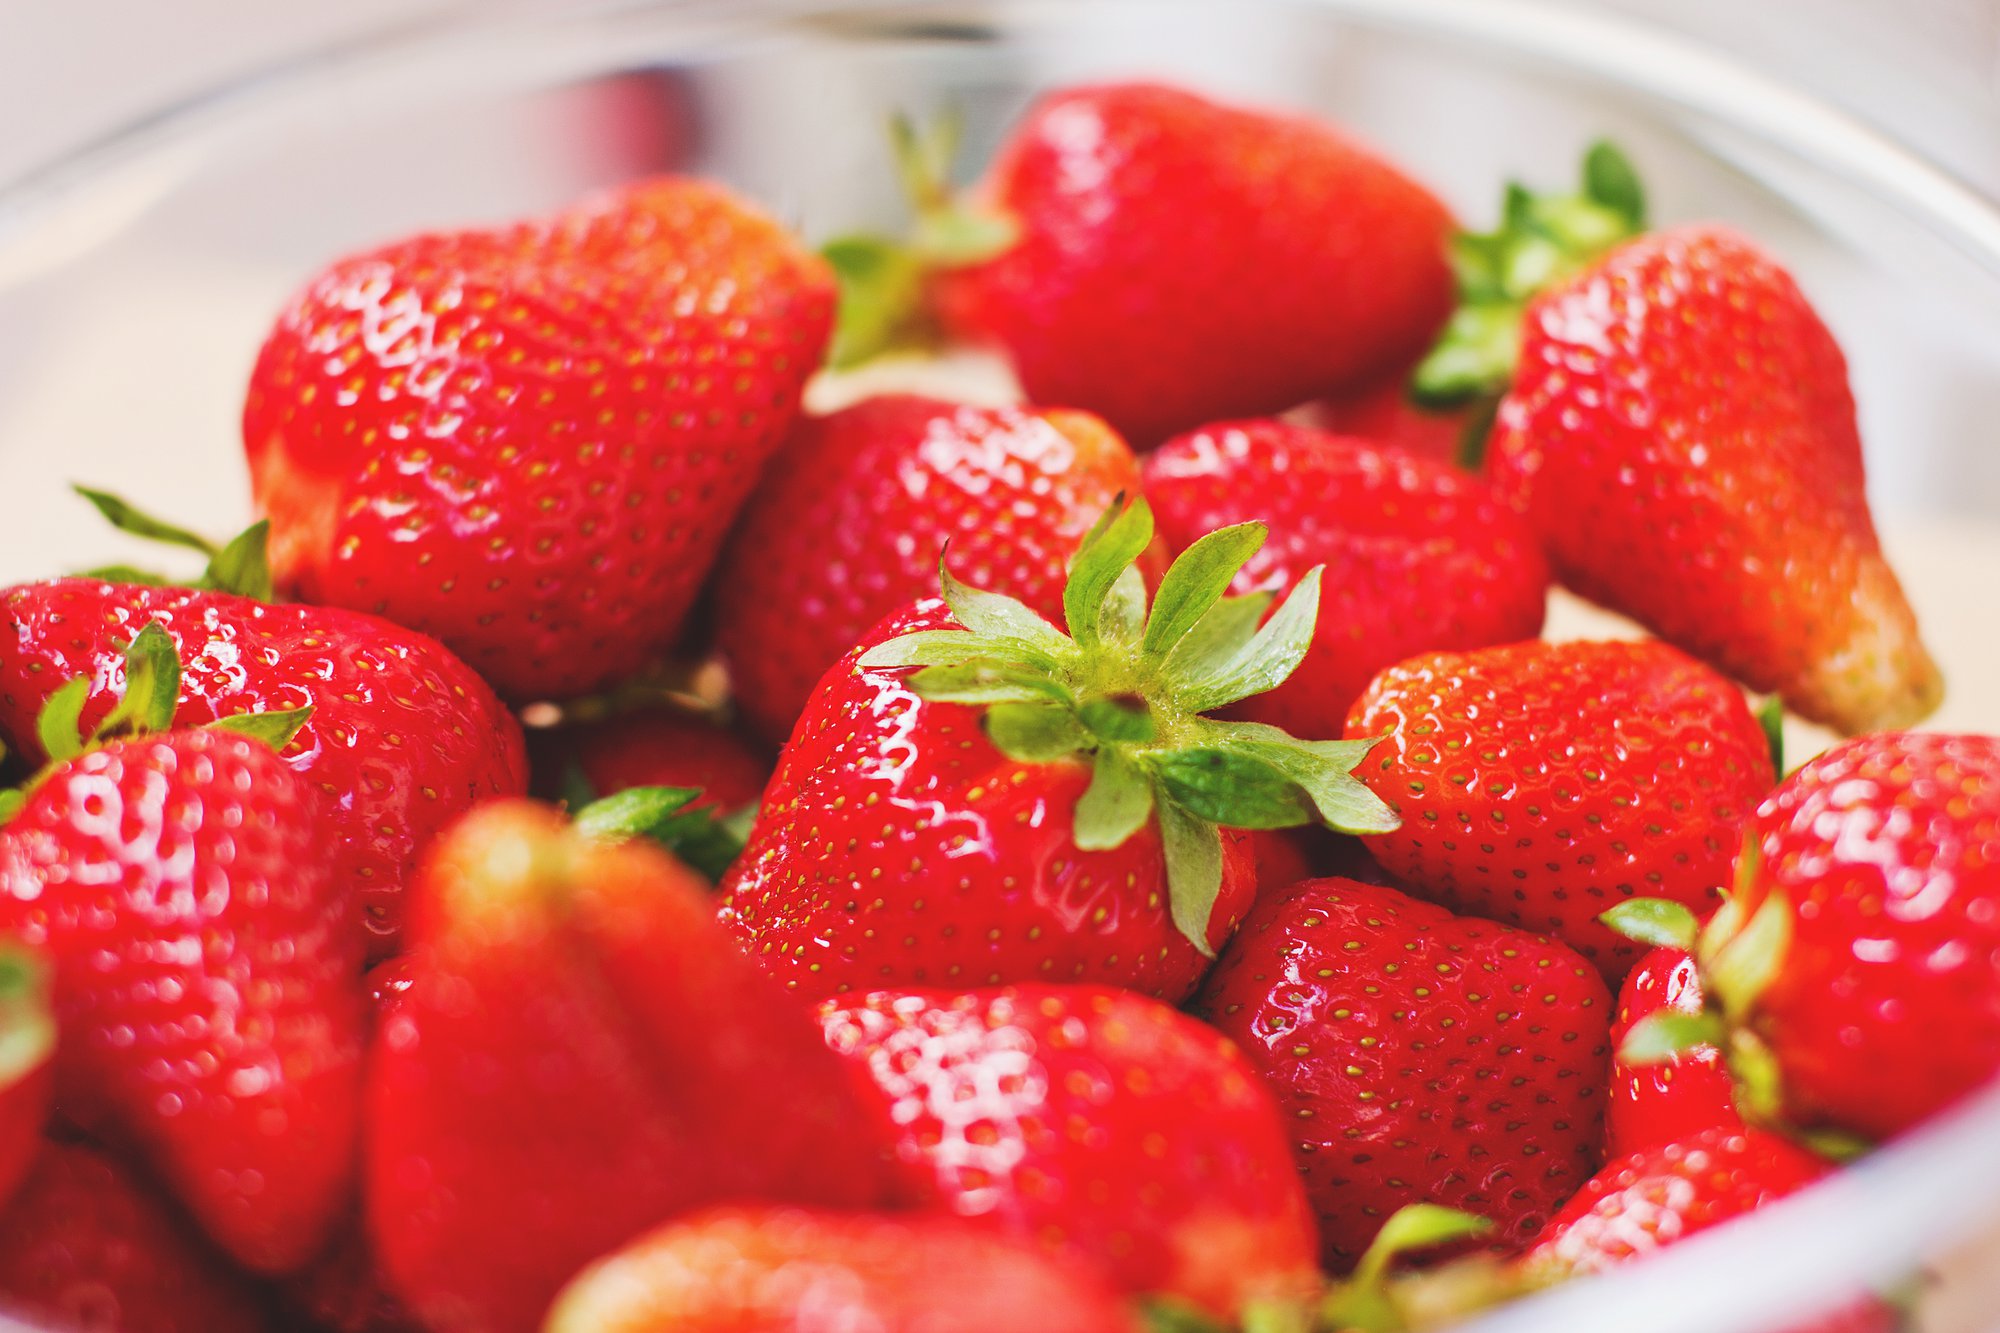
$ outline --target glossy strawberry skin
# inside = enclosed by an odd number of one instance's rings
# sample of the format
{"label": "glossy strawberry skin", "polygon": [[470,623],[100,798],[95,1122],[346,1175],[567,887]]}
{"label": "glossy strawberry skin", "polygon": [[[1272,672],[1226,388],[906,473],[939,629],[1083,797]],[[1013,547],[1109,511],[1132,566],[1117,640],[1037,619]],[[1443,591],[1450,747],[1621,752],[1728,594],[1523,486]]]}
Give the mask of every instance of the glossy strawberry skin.
{"label": "glossy strawberry skin", "polygon": [[122,1164],[94,1149],[61,1141],[42,1144],[32,1172],[11,1204],[0,1212],[0,1313],[66,1328],[115,1329],[119,1333],[263,1333],[269,1326],[249,1285],[196,1237],[185,1221]]}
{"label": "glossy strawberry skin", "polygon": [[1773,981],[1754,1002],[1750,1022],[1778,1058],[1787,1115],[1806,1123],[1826,1122],[1877,1139],[1897,1134],[1982,1084],[2000,1069],[2000,738],[1890,732],[1849,742],[1810,761],[1769,795],[1751,822],[1762,858],[1741,899],[1751,914],[1775,891],[1784,892],[1794,912],[1793,938]]}
{"label": "glossy strawberry skin", "polygon": [[1463,453],[1471,408],[1432,409],[1413,402],[1408,391],[1409,367],[1354,390],[1316,401],[1292,416],[1305,423],[1330,432],[1396,448],[1438,463],[1457,466]]}
{"label": "glossy strawberry skin", "polygon": [[1059,1263],[1030,1245],[954,1219],[742,1208],[721,1209],[666,1226],[633,1242],[580,1275],[553,1309],[546,1333],[812,1333],[816,1330],[865,1329],[872,1333],[1009,1333],[1032,1328],[1041,1333],[1138,1333],[1139,1326],[1120,1299],[1088,1270]]}
{"label": "glossy strawberry skin", "polygon": [[1131,450],[1097,418],[1077,412],[970,406],[910,395],[885,395],[799,425],[774,460],[717,567],[719,633],[737,703],[753,726],[776,743],[785,740],[824,672],[886,616],[937,589],[939,555],[949,541],[953,573],[975,586],[1003,590],[1059,624],[1067,563],[1082,538],[1120,495],[1137,493],[1139,474]]}
{"label": "glossy strawberry skin", "polygon": [[336,841],[323,850],[338,882],[359,895],[374,957],[386,956],[398,948],[403,886],[419,851],[438,830],[478,799],[522,793],[527,774],[519,726],[478,676],[439,643],[375,617],[331,608],[270,604],[217,593],[67,579],[15,587],[1,593],[13,650],[0,654],[0,731],[12,747],[37,755],[34,722],[44,701],[67,680],[83,675],[93,682],[82,723],[91,728],[113,708],[123,685],[123,644],[148,622],[158,622],[175,641],[183,667],[177,726],[200,726],[223,715],[313,706],[314,714],[284,753],[289,766],[320,793]]}
{"label": "glossy strawberry skin", "polygon": [[1174,1294],[1226,1318],[1253,1300],[1297,1293],[1311,1285],[1316,1240],[1273,1101],[1239,1051],[1211,1030],[1153,1000],[1100,986],[1025,986],[960,994],[880,992],[820,1009],[828,1045],[867,1069],[889,1099],[900,1158],[932,1181],[928,1202],[941,1210],[981,1219],[1105,1271],[1127,1292]]}
{"label": "glossy strawberry skin", "polygon": [[530,736],[536,790],[559,798],[572,766],[598,798],[643,785],[701,789],[702,795],[689,805],[733,811],[758,800],[773,766],[763,749],[737,732],[710,719],[666,706],[618,713],[586,723],[565,726]]}
{"label": "glossy strawberry skin", "polygon": [[226,1250],[247,1266],[274,1274],[302,1265],[326,1242],[354,1184],[363,1028],[359,975],[364,944],[352,896],[329,872],[330,835],[311,789],[260,742],[220,732],[194,731],[117,742],[54,768],[0,835],[0,928],[44,950],[55,970],[57,1104],[65,1119],[133,1146]]}
{"label": "glossy strawberry skin", "polygon": [[1597,921],[1600,913],[1632,896],[1671,899],[1706,915],[1729,876],[1743,825],[1774,779],[1766,739],[1735,685],[1665,643],[1648,641],[1509,645],[1463,653],[1427,653],[1384,671],[1352,708],[1346,735],[1385,738],[1355,772],[1403,818],[1398,831],[1365,839],[1372,853],[1398,881],[1456,908],[1559,937],[1591,959],[1614,985],[1644,950]]}
{"label": "glossy strawberry skin", "polygon": [[1145,492],[1169,546],[1176,553],[1217,527],[1256,520],[1267,522],[1272,534],[1238,577],[1236,591],[1289,590],[1311,567],[1325,566],[1313,649],[1289,680],[1239,706],[1242,714],[1314,740],[1339,737],[1350,705],[1378,671],[1423,650],[1472,648],[1536,638],[1543,624],[1549,573],[1533,533],[1476,478],[1393,449],[1275,420],[1211,425],[1168,442],[1145,459]]}
{"label": "glossy strawberry skin", "polygon": [[1645,1255],[1805,1187],[1829,1172],[1826,1163],[1774,1133],[1736,1128],[1711,1128],[1684,1140],[1655,1146],[1611,1163],[1590,1180],[1535,1239],[1522,1264],[1546,1278],[1565,1278],[1600,1272]]}
{"label": "glossy strawberry skin", "polygon": [[1592,967],[1561,944],[1487,921],[1459,917],[1390,889],[1329,877],[1261,898],[1202,989],[1195,1010],[1240,1045],[1276,1094],[1321,1231],[1323,1263],[1336,1272],[1350,1269],[1386,1219],[1405,1203],[1432,1202],[1481,1214],[1497,1224],[1496,1243],[1515,1246],[1535,1233],[1596,1166],[1609,1054],[1610,998]]}
{"label": "glossy strawberry skin", "polygon": [[390,1003],[370,1061],[364,1196],[371,1241],[395,1292],[433,1333],[530,1333],[563,1283],[587,1262],[674,1214],[720,1201],[767,1199],[854,1208],[890,1201],[896,1188],[872,1089],[822,1048],[809,1016],[735,952],[714,925],[705,882],[660,850],[638,842],[591,843],[570,832],[556,812],[524,802],[492,803],[466,817],[433,848],[420,882],[407,989]]}
{"label": "glossy strawberry skin", "polygon": [[[805,999],[886,988],[989,986],[1033,982],[1106,982],[1175,1002],[1191,992],[1208,963],[1171,922],[1160,837],[1151,823],[1110,851],[1078,851],[1072,837],[1074,808],[1090,782],[1089,768],[1077,759],[1030,765],[1005,758],[987,739],[977,707],[924,701],[910,690],[903,670],[858,668],[865,648],[904,633],[957,627],[945,606],[933,598],[888,619],[826,674],[779,760],[748,846],[724,881],[723,921],[742,949]],[[1212,946],[1224,940],[1255,894],[1255,850],[1248,838],[1225,829],[1222,883],[1208,929]]]}
{"label": "glossy strawberry skin", "polygon": [[[1634,1065],[1614,1059],[1606,1121],[1606,1155],[1614,1159],[1682,1140],[1709,1129],[1741,1130],[1744,1123],[1736,1108],[1732,1080],[1716,1046],[1702,1043],[1660,1063]],[[1610,1037],[1615,1052],[1635,1025],[1656,1013],[1672,1011],[1692,1015],[1702,1012],[1703,993],[1696,961],[1683,950],[1661,946],[1644,955],[1624,980]]]}
{"label": "glossy strawberry skin", "polygon": [[271,519],[274,572],[305,599],[374,612],[441,638],[514,700],[575,695],[631,674],[672,641],[735,512],[791,421],[804,380],[820,364],[835,300],[830,271],[779,227],[716,185],[665,177],[638,183],[547,220],[498,229],[418,236],[331,265],[286,306],[258,357],[244,413],[244,437],[257,502]]}
{"label": "glossy strawberry skin", "polygon": [[1933,708],[1943,689],[1895,578],[1882,557],[1866,502],[1861,448],[1843,354],[1788,274],[1750,242],[1722,228],[1700,227],[1661,231],[1619,248],[1584,273],[1543,293],[1528,311],[1517,379],[1500,407],[1487,468],[1501,494],[1522,509],[1541,535],[1559,578],[1581,594],[1627,615],[1759,690],[1782,692],[1795,711],[1850,732],[1911,724]]}
{"label": "glossy strawberry skin", "polygon": [[1140,448],[1208,421],[1279,411],[1405,363],[1423,348],[1449,312],[1454,286],[1443,256],[1453,221],[1432,194],[1369,151],[1315,120],[1225,106],[1171,87],[1126,84],[1072,88],[1043,98],[1013,131],[980,188],[979,204],[1009,215],[1019,226],[1019,242],[989,262],[941,275],[938,298],[947,325],[962,336],[1003,346],[1031,400],[1096,411]]}

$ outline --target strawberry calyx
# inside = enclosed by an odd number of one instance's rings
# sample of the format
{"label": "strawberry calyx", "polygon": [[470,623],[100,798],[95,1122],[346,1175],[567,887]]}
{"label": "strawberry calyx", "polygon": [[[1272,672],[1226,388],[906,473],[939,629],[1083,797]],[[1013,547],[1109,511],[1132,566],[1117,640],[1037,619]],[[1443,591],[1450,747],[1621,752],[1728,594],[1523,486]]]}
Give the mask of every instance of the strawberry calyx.
{"label": "strawberry calyx", "polygon": [[1694,957],[1700,978],[1703,1008],[1696,1014],[1664,1009],[1635,1022],[1618,1049],[1618,1058],[1629,1065],[1661,1064],[1703,1045],[1717,1049],[1732,1077],[1737,1108],[1747,1122],[1785,1135],[1826,1156],[1844,1160],[1866,1151],[1870,1144],[1840,1130],[1795,1126],[1785,1114],[1782,1081],[1777,1058],[1753,1024],[1758,1001],[1781,971],[1792,940],[1796,912],[1785,892],[1773,886],[1756,893],[1762,851],[1751,836],[1738,857],[1734,887],[1704,926],[1685,905],[1656,899],[1634,899],[1606,911],[1600,920],[1641,944],[1679,948]]}
{"label": "strawberry calyx", "polygon": [[80,576],[111,582],[186,587],[234,594],[266,602],[275,601],[275,588],[268,557],[269,521],[261,519],[225,542],[218,543],[165,520],[154,517],[112,493],[74,484],[72,489],[91,504],[118,531],[164,544],[198,551],[208,558],[203,573],[190,583],[125,564],[98,567],[80,572]]}
{"label": "strawberry calyx", "polygon": [[1251,522],[1214,531],[1189,546],[1163,577],[1151,604],[1136,561],[1154,539],[1153,517],[1145,502],[1119,499],[1087,534],[1076,553],[1063,596],[1065,634],[1015,598],[962,585],[940,556],[941,595],[963,629],[919,631],[877,644],[859,658],[863,669],[916,668],[907,685],[923,699],[983,707],[986,735],[1001,752],[1022,763],[1048,763],[1074,756],[1089,760],[1093,778],[1074,810],[1073,840],[1082,851],[1113,849],[1153,821],[1163,843],[1172,920],[1203,956],[1214,956],[1206,933],[1223,874],[1221,828],[1273,829],[1316,822],[1345,833],[1381,833],[1399,825],[1393,811],[1351,773],[1380,738],[1308,742],[1270,725],[1214,719],[1208,713],[1272,688],[1291,676],[1311,646],[1322,571],[1310,570],[1274,610],[1269,593],[1225,596],[1234,577],[1266,539],[1265,525]]}
{"label": "strawberry calyx", "polygon": [[[1500,222],[1492,232],[1461,232],[1450,242],[1449,257],[1458,288],[1458,303],[1437,341],[1412,374],[1409,391],[1420,406],[1439,408],[1474,403],[1473,422],[1488,421],[1491,407],[1510,384],[1519,355],[1525,309],[1536,293],[1574,274],[1614,246],[1639,234],[1647,226],[1644,189],[1628,159],[1613,144],[1598,140],[1585,153],[1579,192],[1540,195],[1513,181],[1506,186]],[[1461,453],[1483,449],[1484,430],[1468,430]],[[1477,464],[1471,455],[1460,462]]]}
{"label": "strawberry calyx", "polygon": [[979,263],[998,255],[1018,240],[1019,226],[1008,215],[974,207],[955,193],[949,182],[962,138],[962,118],[954,109],[921,126],[905,114],[892,117],[889,127],[893,160],[914,219],[909,236],[901,239],[873,233],[853,233],[829,240],[820,251],[836,274],[839,286],[838,305],[829,363],[836,369],[851,367],[890,350],[929,345],[937,340],[925,299],[926,279],[934,271]]}
{"label": "strawberry calyx", "polygon": [[1335,1284],[1321,1303],[1316,1326],[1324,1330],[1350,1330],[1354,1333],[1401,1333],[1447,1315],[1463,1315],[1496,1303],[1512,1292],[1514,1286],[1489,1259],[1473,1258],[1418,1276],[1392,1281],[1392,1265],[1406,1255],[1488,1235],[1494,1227],[1489,1218],[1432,1204],[1418,1203],[1402,1207],[1385,1222],[1348,1279]]}
{"label": "strawberry calyx", "polygon": [[[88,676],[69,679],[49,696],[36,718],[36,735],[46,762],[20,786],[0,791],[0,825],[13,818],[33,792],[57,766],[115,740],[172,730],[179,703],[181,667],[175,642],[158,621],[148,622],[125,648],[123,685],[114,707],[87,736],[82,732],[81,717],[93,684]],[[256,739],[281,754],[314,713],[311,704],[296,709],[247,712],[214,719],[204,729],[230,732]]]}
{"label": "strawberry calyx", "polygon": [[744,849],[757,811],[756,802],[730,813],[709,807],[687,808],[704,794],[699,787],[644,786],[625,789],[600,799],[579,801],[571,794],[575,830],[587,837],[612,840],[643,838],[657,843],[712,881],[718,882]]}
{"label": "strawberry calyx", "polygon": [[0,1090],[7,1089],[42,1066],[54,1052],[57,1031],[52,1009],[51,972],[41,958],[23,945],[0,940]]}

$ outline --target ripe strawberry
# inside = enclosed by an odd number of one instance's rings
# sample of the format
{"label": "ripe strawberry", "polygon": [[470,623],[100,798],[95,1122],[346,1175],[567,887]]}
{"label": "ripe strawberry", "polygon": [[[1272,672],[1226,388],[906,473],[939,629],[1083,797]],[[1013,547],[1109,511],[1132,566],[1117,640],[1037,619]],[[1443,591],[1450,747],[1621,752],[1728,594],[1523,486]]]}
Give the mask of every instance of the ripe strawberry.
{"label": "ripe strawberry", "polygon": [[33,1169],[13,1202],[0,1212],[0,1318],[10,1314],[53,1327],[137,1333],[261,1333],[269,1326],[250,1287],[199,1240],[190,1227],[122,1165],[95,1150],[70,1143],[50,1142],[41,1145]]}
{"label": "ripe strawberry", "polygon": [[1406,1204],[1430,1200],[1485,1216],[1496,1224],[1495,1241],[1514,1246],[1534,1234],[1595,1166],[1609,1054],[1610,999],[1593,968],[1562,944],[1485,921],[1458,917],[1397,892],[1344,879],[1316,879],[1260,899],[1204,986],[1195,1009],[1243,1047],[1278,1097],[1321,1228],[1322,1261],[1336,1272],[1350,1270],[1388,1217]]}
{"label": "ripe strawberry", "polygon": [[1537,529],[1559,577],[1577,592],[1625,614],[1758,689],[1778,692],[1798,713],[1848,732],[1912,724],[1937,706],[1943,686],[1896,579],[1882,555],[1866,502],[1861,447],[1842,353],[1789,274],[1753,243],[1723,228],[1690,226],[1635,240],[1537,298],[1527,312],[1513,384],[1499,410],[1487,464],[1496,487]]}
{"label": "ripe strawberry", "polygon": [[1340,736],[1349,706],[1379,670],[1423,650],[1472,648],[1538,637],[1543,622],[1549,574],[1533,533],[1478,480],[1447,466],[1353,439],[1276,421],[1247,421],[1207,427],[1169,442],[1145,459],[1145,492],[1170,547],[1177,551],[1218,526],[1259,518],[1275,533],[1238,576],[1237,591],[1287,591],[1310,565],[1326,569],[1313,649],[1287,682],[1243,704],[1242,714],[1310,738]]}
{"label": "ripe strawberry", "polygon": [[1704,911],[1715,902],[1748,815],[1774,779],[1766,738],[1735,685],[1661,642],[1533,643],[1416,657],[1382,673],[1352,708],[1347,735],[1384,738],[1357,772],[1403,819],[1399,830],[1367,838],[1372,853],[1397,880],[1460,909],[1554,935],[1586,954],[1614,984],[1643,950],[1596,919],[1612,905],[1635,896],[1664,898]]}
{"label": "ripe strawberry", "polygon": [[298,1268],[325,1244],[354,1184],[363,1030],[359,976],[364,945],[351,894],[330,873],[330,834],[313,791],[259,740],[210,730],[135,737],[88,752],[48,770],[0,836],[0,928],[44,950],[53,966],[55,1011],[61,1037],[55,1063],[58,1104],[67,1120],[132,1145],[207,1230],[241,1263],[269,1273]]}
{"label": "ripe strawberry", "polygon": [[397,948],[403,884],[416,855],[438,829],[480,798],[521,793],[526,773],[519,727],[474,672],[434,641],[374,617],[335,609],[262,603],[227,594],[72,579],[13,587],[0,593],[10,634],[0,658],[0,735],[39,756],[36,716],[57,688],[78,675],[92,682],[80,719],[90,729],[108,715],[124,684],[123,641],[151,622],[167,630],[184,665],[177,722],[190,727],[241,712],[314,709],[284,754],[291,768],[320,793],[333,840],[317,851],[343,892],[359,892],[374,954],[383,957]]}
{"label": "ripe strawberry", "polygon": [[[1741,1130],[1743,1121],[1735,1106],[1733,1084],[1717,1047],[1702,1042],[1667,1060],[1636,1062],[1620,1056],[1614,1059],[1606,1118],[1606,1154],[1614,1159],[1686,1139],[1707,1129]],[[1685,950],[1661,946],[1644,955],[1625,980],[1611,1034],[1613,1050],[1620,1051],[1635,1026],[1658,1013],[1699,1015],[1704,1007],[1696,961]]]}
{"label": "ripe strawberry", "polygon": [[274,573],[307,600],[374,612],[442,639],[512,699],[575,695],[631,674],[672,641],[735,512],[785,431],[825,346],[835,297],[830,271],[777,225],[716,185],[665,177],[635,184],[541,222],[412,238],[333,264],[290,302],[265,343],[251,381],[242,427],[257,500],[270,519]]}
{"label": "ripe strawberry", "polygon": [[1658,1055],[1703,1040],[1723,1047],[1738,1077],[1746,1114],[1878,1139],[1898,1134],[1988,1081],[2000,1068],[2000,738],[1890,732],[1845,743],[1802,766],[1765,799],[1750,822],[1732,897],[1696,939],[1693,919],[1682,917],[1677,930],[1699,958],[1708,1008],[1701,1018],[1663,1016],[1627,1039]]}
{"label": "ripe strawberry", "polygon": [[889,395],[802,423],[777,455],[717,566],[720,637],[736,701],[754,728],[776,743],[785,740],[823,673],[882,619],[935,588],[940,550],[950,541],[953,565],[983,585],[1007,588],[1045,618],[1059,616],[1067,559],[1098,517],[1120,494],[1136,492],[1140,475],[1131,451],[1100,420],[1083,413],[969,406],[908,395]]}
{"label": "ripe strawberry", "polygon": [[532,736],[532,765],[538,789],[555,798],[562,795],[572,768],[593,796],[601,797],[640,787],[692,788],[701,793],[688,807],[730,812],[757,802],[773,766],[765,753],[737,732],[709,718],[665,706],[617,713]]}
{"label": "ripe strawberry", "polygon": [[1140,1325],[1113,1292],[1088,1270],[1059,1263],[1029,1245],[951,1219],[736,1207],[713,1211],[657,1229],[586,1270],[564,1290],[545,1325],[546,1333],[811,1333],[849,1329],[873,1333],[1136,1333]]}
{"label": "ripe strawberry", "polygon": [[[1030,400],[1095,411],[1142,448],[1207,421],[1276,412],[1403,365],[1426,345],[1450,311],[1452,282],[1444,254],[1452,219],[1430,192],[1368,149],[1314,119],[1224,105],[1173,87],[1134,83],[1075,87],[1044,97],[1012,132],[973,197],[957,206],[944,196],[937,162],[905,164],[919,189],[916,261],[936,264],[931,293],[948,332],[1004,349]],[[844,262],[843,335],[848,336],[870,288],[910,273],[911,257],[878,246],[860,251],[866,268]]]}
{"label": "ripe strawberry", "polygon": [[828,1045],[864,1067],[889,1098],[899,1157],[931,1181],[930,1201],[942,1210],[982,1219],[1105,1271],[1126,1292],[1177,1296],[1225,1317],[1256,1301],[1295,1295],[1313,1285],[1314,1231],[1272,1099],[1236,1048],[1201,1025],[1154,1000],[1097,986],[1030,986],[961,994],[876,992],[847,1005],[828,1002],[820,1009]]}
{"label": "ripe strawberry", "polygon": [[1221,596],[1264,535],[1260,524],[1239,525],[1195,544],[1163,579],[1151,614],[1136,563],[1153,540],[1151,512],[1140,501],[1102,519],[1080,547],[1064,597],[1068,636],[1012,598],[968,588],[944,573],[944,602],[926,601],[889,620],[826,675],[779,762],[747,849],[726,880],[722,917],[743,947],[788,985],[812,997],[886,987],[995,985],[1031,981],[1103,981],[1175,1001],[1186,996],[1254,894],[1255,861],[1249,842],[1225,827],[1276,828],[1320,820],[1353,829],[1387,827],[1384,808],[1348,773],[1366,744],[1303,743],[1274,728],[1201,716],[1284,679],[1307,649],[1320,580],[1312,572],[1260,629],[1265,599]]}
{"label": "ripe strawberry", "polygon": [[[1462,406],[1434,407],[1416,400],[1409,391],[1407,370],[1309,405],[1293,416],[1301,422],[1332,433],[1395,447],[1431,461],[1459,466],[1474,455],[1483,456],[1485,417],[1475,409]],[[1468,432],[1477,432],[1468,444]]]}
{"label": "ripe strawberry", "polygon": [[719,935],[702,881],[664,853],[641,842],[594,842],[569,830],[555,812],[523,802],[488,803],[449,830],[426,858],[412,922],[411,986],[390,1004],[369,1069],[365,1196],[371,1240],[395,1291],[432,1333],[510,1333],[535,1329],[555,1292],[581,1266],[646,1227],[717,1200],[774,1199],[846,1207],[879,1203],[892,1186],[871,1089],[819,1046],[810,1021]]}
{"label": "ripe strawberry", "polygon": [[52,1014],[48,969],[35,953],[0,937],[0,1210],[27,1172],[47,1120],[52,1086],[56,1029]]}
{"label": "ripe strawberry", "polygon": [[1828,1164],[1781,1137],[1756,1130],[1723,1127],[1704,1130],[1688,1138],[1642,1150],[1612,1163],[1590,1180],[1536,1238],[1521,1263],[1543,1281],[1604,1271],[1748,1212],[1806,1186],[1828,1173]]}

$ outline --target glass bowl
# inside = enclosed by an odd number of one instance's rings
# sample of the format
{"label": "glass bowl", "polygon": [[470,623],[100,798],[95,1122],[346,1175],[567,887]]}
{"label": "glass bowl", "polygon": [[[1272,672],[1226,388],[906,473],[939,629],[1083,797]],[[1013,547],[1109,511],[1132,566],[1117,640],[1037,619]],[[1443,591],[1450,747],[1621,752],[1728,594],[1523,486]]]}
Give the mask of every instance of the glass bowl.
{"label": "glass bowl", "polygon": [[[2000,557],[2000,453],[1989,440],[2000,411],[2000,216],[1983,200],[1844,115],[1679,39],[1621,20],[1514,0],[1026,0],[1015,3],[829,3],[822,0],[714,0],[588,7],[541,15],[474,12],[310,57],[170,109],[0,190],[0,582],[136,556],[66,490],[73,479],[111,488],[202,530],[233,532],[249,514],[237,419],[248,370],[268,319],[305,275],[332,256],[413,230],[548,210],[591,188],[659,169],[713,174],[749,192],[815,237],[901,219],[881,126],[891,111],[965,110],[972,165],[1037,90],[1085,77],[1162,76],[1237,99],[1309,110],[1354,129],[1430,182],[1468,219],[1490,219],[1504,178],[1566,184],[1588,139],[1610,134],[1641,164],[1658,220],[1724,219],[1783,255],[1850,354],[1880,528],[1953,689],[1933,727],[2000,732],[2000,620],[1988,608]],[[1484,1317],[1481,1330],[1774,1330],[1794,1326],[1863,1286],[1890,1290],[1927,1267],[1947,1272],[1921,1302],[1929,1329],[1978,1328],[2000,1303],[2000,1088],[1970,1101],[1816,1189],[1611,1276],[1550,1292]],[[1561,601],[1552,633],[1596,629],[1602,619]],[[990,394],[996,382],[976,368],[962,382]],[[1792,754],[1811,754],[1819,737],[1798,732]],[[907,366],[875,382],[937,373]]]}

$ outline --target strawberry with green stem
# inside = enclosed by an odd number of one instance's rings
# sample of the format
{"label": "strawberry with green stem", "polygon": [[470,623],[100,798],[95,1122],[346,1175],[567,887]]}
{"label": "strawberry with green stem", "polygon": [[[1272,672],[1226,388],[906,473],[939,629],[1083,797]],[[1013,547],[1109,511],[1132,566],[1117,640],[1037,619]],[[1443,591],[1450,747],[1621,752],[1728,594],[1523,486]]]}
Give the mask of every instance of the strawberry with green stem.
{"label": "strawberry with green stem", "polygon": [[363,1026],[360,974],[364,943],[353,889],[334,875],[333,832],[317,793],[278,757],[312,710],[230,716],[196,730],[175,730],[180,666],[168,632],[150,623],[127,648],[123,696],[85,741],[77,730],[90,682],[77,680],[52,693],[38,731],[53,760],[10,799],[11,816],[0,830],[0,930],[42,949],[52,966],[59,1043],[54,1062],[58,1110],[67,1121],[134,1148],[213,1237],[242,1264],[270,1274],[290,1271],[310,1260],[329,1238],[354,1186]]}
{"label": "strawberry with green stem", "polygon": [[1779,1124],[1833,1149],[1896,1135],[1990,1080],[2000,1069],[2000,738],[1887,732],[1845,743],[1803,765],[1766,797],[1749,823],[1731,897],[1705,925],[1667,903],[1627,908],[1617,921],[1629,934],[1694,953],[1707,1003],[1699,1014],[1663,1012],[1626,1035],[1625,1060],[1664,1060],[1703,1042],[1720,1048],[1737,1080],[1739,1106],[1752,1123]]}
{"label": "strawberry with green stem", "polygon": [[780,760],[747,850],[726,882],[723,917],[744,948],[789,985],[813,996],[886,987],[1080,980],[1114,982],[1174,1001],[1187,995],[1254,894],[1254,857],[1231,829],[1272,829],[1318,822],[1347,831],[1386,831],[1393,816],[1350,772],[1372,742],[1301,741],[1273,727],[1205,715],[1283,681],[1310,647],[1320,575],[1308,570],[1275,612],[1268,595],[1224,596],[1232,580],[1265,539],[1263,524],[1238,524],[1192,543],[1163,578],[1151,607],[1136,563],[1154,539],[1151,511],[1138,501],[1106,513],[1079,548],[1063,598],[1067,635],[1011,597],[963,586],[941,561],[942,597],[892,619],[826,675]]}
{"label": "strawberry with green stem", "polygon": [[1914,724],[1938,705],[1944,686],[1881,547],[1866,500],[1863,456],[1845,360],[1833,336],[1783,265],[1745,237],[1717,225],[1688,225],[1641,235],[1643,197],[1628,164],[1601,145],[1590,151],[1583,196],[1551,201],[1511,187],[1501,229],[1456,243],[1462,305],[1412,382],[1432,400],[1498,399],[1484,465],[1498,492],[1535,527],[1558,577],[1575,592],[1624,615],[1810,718],[1849,733]]}

